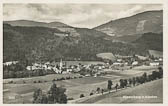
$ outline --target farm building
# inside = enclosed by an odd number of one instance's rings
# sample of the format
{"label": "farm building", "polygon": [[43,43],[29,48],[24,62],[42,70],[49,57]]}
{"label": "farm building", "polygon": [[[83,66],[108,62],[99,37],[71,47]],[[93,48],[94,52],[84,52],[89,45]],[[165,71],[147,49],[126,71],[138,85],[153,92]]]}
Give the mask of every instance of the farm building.
{"label": "farm building", "polygon": [[123,65],[123,63],[118,62],[114,62],[113,65],[117,65],[118,66]]}
{"label": "farm building", "polygon": [[134,66],[138,65],[138,61],[133,61],[135,62],[132,62],[133,67]]}
{"label": "farm building", "polygon": [[53,34],[60,37],[64,37],[69,36],[69,34],[64,32],[62,33],[55,33]]}
{"label": "farm building", "polygon": [[149,66],[159,66],[159,62],[153,62],[149,64],[151,65]]}

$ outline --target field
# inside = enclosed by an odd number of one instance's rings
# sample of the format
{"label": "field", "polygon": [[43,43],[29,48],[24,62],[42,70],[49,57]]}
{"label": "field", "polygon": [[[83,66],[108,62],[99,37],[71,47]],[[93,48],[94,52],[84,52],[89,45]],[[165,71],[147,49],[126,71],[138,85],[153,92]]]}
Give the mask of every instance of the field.
{"label": "field", "polygon": [[154,50],[149,50],[150,55],[153,55],[155,57],[163,57],[163,52],[158,51]]}
{"label": "field", "polygon": [[[119,91],[115,93],[110,93],[110,94],[108,93],[104,95],[100,95],[96,97],[93,97],[93,98],[82,101],[81,103],[100,103],[98,104],[105,103],[162,103],[163,101],[163,80],[161,79],[158,80],[146,83],[142,85],[137,86],[133,88],[129,88],[124,90]],[[148,98],[124,98],[124,96],[130,97],[133,96],[140,97],[144,96],[148,96]],[[153,98],[150,97],[154,96],[153,97]]]}
{"label": "field", "polygon": [[[114,83],[118,81],[121,78],[128,78],[130,77],[142,75],[145,72],[150,73],[156,69],[157,69],[157,67],[143,66],[139,66],[141,67],[136,67],[130,70],[121,71],[111,70],[109,69],[104,71],[108,72],[108,74],[104,76],[96,77],[88,77],[73,79],[68,80],[56,81],[56,84],[59,86],[65,87],[67,89],[66,92],[68,98],[72,98],[77,99],[79,98],[80,94],[84,94],[85,96],[89,96],[89,95],[92,90],[96,90],[97,87],[104,88],[108,87],[107,86],[107,82],[109,79],[113,80]],[[26,78],[8,79],[4,79],[3,82],[3,92],[4,96],[3,101],[5,103],[32,103],[33,91],[36,89],[40,88],[44,91],[48,91],[48,90],[52,84],[52,80],[58,78],[69,76],[73,77],[78,76],[80,76],[77,74],[54,74],[45,76],[38,77]],[[41,79],[42,83],[33,83],[33,81],[37,81]],[[17,95],[15,99],[11,99],[11,95]],[[7,83],[12,80],[14,82],[11,84]],[[23,83],[23,81],[25,82],[27,83]]]}
{"label": "field", "polygon": [[97,56],[97,57],[105,59],[109,59],[113,61],[117,59],[116,58],[112,53],[100,53],[95,55]]}

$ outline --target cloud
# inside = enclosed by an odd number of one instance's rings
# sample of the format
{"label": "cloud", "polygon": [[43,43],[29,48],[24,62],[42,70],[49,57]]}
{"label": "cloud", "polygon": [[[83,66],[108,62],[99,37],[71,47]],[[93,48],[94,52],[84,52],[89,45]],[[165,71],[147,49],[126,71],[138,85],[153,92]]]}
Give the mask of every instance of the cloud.
{"label": "cloud", "polygon": [[121,18],[130,16],[136,13],[137,11],[142,9],[142,6],[138,5],[134,6],[134,7],[127,10],[123,10],[120,12],[119,13],[117,17],[117,18]]}
{"label": "cloud", "polygon": [[129,16],[145,11],[152,10],[158,10],[162,9],[162,5],[146,4],[139,4],[141,5],[135,4],[33,4],[29,3],[31,4],[4,4],[3,7],[3,19],[6,20],[17,20],[22,19],[38,21],[50,22],[55,21],[59,21],[73,26],[80,27],[84,27],[91,28],[109,21],[112,20]]}

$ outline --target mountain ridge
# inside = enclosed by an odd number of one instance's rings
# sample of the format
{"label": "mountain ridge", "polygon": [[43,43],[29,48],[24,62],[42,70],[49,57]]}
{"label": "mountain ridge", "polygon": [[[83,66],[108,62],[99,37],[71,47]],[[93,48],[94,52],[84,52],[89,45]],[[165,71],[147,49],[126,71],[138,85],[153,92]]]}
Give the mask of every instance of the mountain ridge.
{"label": "mountain ridge", "polygon": [[98,26],[92,29],[94,29],[103,32],[111,36],[116,36],[118,37],[131,35],[140,34],[151,32],[157,33],[161,33],[163,29],[163,11],[161,10],[159,11],[147,11],[140,13],[139,13],[135,15],[124,18],[113,20],[110,21],[104,24]]}
{"label": "mountain ridge", "polygon": [[42,22],[30,20],[14,20],[12,21],[4,21],[4,23],[9,24],[13,26],[23,26],[27,27],[25,26],[30,27],[36,26],[43,27],[55,28],[60,27],[73,27],[71,26],[70,26],[61,22],[56,21],[50,22]]}

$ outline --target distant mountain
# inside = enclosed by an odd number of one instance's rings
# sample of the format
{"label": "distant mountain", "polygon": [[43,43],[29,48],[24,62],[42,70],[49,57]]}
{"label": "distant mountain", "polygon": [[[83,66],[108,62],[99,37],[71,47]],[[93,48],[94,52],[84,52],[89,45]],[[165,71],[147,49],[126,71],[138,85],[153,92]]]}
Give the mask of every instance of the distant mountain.
{"label": "distant mountain", "polygon": [[51,22],[49,23],[41,22],[26,20],[16,20],[14,21],[4,21],[4,23],[9,24],[13,26],[18,26],[33,27],[35,26],[42,27],[56,28],[59,27],[72,27],[70,26],[60,22]]}
{"label": "distant mountain", "polygon": [[163,11],[146,11],[148,12],[143,12],[132,16],[120,19],[113,20],[109,22],[102,25],[98,26],[92,29],[94,29],[103,32],[111,36],[119,37],[133,35],[135,36],[141,34],[150,32],[155,33],[159,33],[163,32]]}

